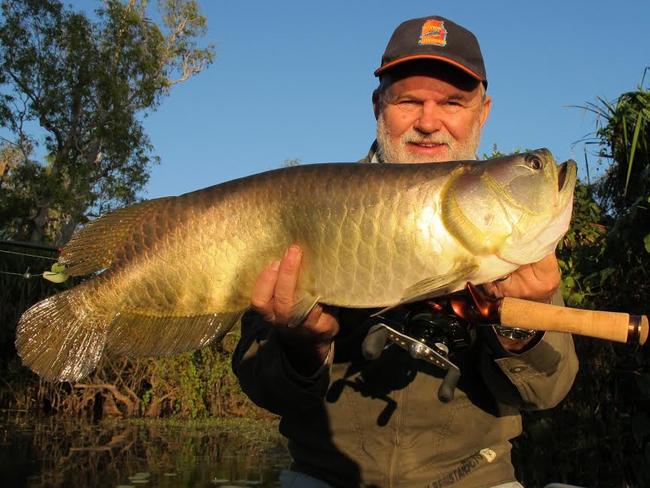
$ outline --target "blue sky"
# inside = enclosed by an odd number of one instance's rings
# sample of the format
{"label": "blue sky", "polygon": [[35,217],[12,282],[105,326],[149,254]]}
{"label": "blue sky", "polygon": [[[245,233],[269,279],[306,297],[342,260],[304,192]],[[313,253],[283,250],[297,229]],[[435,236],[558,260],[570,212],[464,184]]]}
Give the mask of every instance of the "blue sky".
{"label": "blue sky", "polygon": [[[205,41],[215,44],[216,60],[205,72],[176,87],[156,112],[145,118],[145,126],[162,164],[154,168],[145,198],[177,194],[281,166],[286,159],[298,158],[304,163],[357,160],[365,155],[376,131],[370,95],[377,82],[373,74],[393,28],[405,19],[439,13],[471,29],[478,36],[486,63],[493,108],[482,138],[481,155],[495,144],[504,152],[520,148],[548,147],[558,159],[576,158],[584,176],[583,145],[572,145],[594,129],[594,116],[571,106],[594,102],[598,96],[610,99],[639,86],[645,66],[650,66],[650,43],[647,32],[650,21],[650,1],[492,1],[404,1],[336,0],[322,2],[298,1],[252,1],[200,0],[210,30]],[[76,5],[89,5],[89,1],[76,1]]]}

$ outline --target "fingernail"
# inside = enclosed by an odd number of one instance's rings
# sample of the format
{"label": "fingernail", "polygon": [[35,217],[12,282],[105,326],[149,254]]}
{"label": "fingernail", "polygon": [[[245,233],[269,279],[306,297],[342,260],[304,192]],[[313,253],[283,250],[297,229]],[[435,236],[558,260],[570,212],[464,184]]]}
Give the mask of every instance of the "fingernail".
{"label": "fingernail", "polygon": [[299,246],[298,246],[294,244],[288,247],[286,253],[285,252],[285,257],[291,256],[295,256],[294,257],[299,255],[301,251]]}
{"label": "fingernail", "polygon": [[276,271],[278,271],[280,267],[280,260],[276,260],[271,263],[271,270]]}

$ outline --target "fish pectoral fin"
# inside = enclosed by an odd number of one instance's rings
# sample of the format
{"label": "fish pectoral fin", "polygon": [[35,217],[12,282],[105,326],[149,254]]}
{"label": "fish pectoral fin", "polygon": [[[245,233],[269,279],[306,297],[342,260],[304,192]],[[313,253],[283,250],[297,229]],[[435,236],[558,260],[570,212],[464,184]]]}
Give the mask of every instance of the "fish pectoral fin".
{"label": "fish pectoral fin", "polygon": [[477,270],[478,266],[475,262],[467,262],[455,267],[451,272],[434,277],[424,279],[407,288],[402,297],[396,304],[387,307],[373,314],[373,316],[380,315],[390,310],[406,304],[420,301],[448,294],[458,290],[460,287],[464,286],[469,277]]}
{"label": "fish pectoral fin", "polygon": [[201,348],[216,340],[221,340],[233,327],[245,311],[241,311],[189,316],[154,316],[138,311],[121,311],[112,322],[107,340],[107,347],[112,353],[123,354],[132,357],[155,356],[167,356]]}
{"label": "fish pectoral fin", "polygon": [[309,294],[305,294],[297,300],[292,310],[289,320],[288,326],[292,328],[297,326],[304,321],[307,316],[318,302],[320,297],[315,297]]}
{"label": "fish pectoral fin", "polygon": [[415,302],[440,296],[445,295],[457,290],[459,286],[464,286],[466,282],[479,266],[474,262],[466,262],[456,266],[448,273],[434,277],[424,279],[407,288],[399,304]]}

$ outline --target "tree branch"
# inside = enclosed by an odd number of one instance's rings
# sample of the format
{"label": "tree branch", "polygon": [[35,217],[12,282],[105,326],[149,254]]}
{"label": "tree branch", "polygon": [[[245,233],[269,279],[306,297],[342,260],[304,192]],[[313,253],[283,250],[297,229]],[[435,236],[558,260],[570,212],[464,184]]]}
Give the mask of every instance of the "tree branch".
{"label": "tree branch", "polygon": [[140,402],[139,398],[135,397],[135,400],[129,397],[131,395],[126,395],[119,391],[119,389],[113,385],[104,383],[102,384],[82,384],[78,383],[74,385],[74,389],[101,389],[106,390],[112,394],[116,400],[122,402],[126,406],[129,413],[132,413]]}

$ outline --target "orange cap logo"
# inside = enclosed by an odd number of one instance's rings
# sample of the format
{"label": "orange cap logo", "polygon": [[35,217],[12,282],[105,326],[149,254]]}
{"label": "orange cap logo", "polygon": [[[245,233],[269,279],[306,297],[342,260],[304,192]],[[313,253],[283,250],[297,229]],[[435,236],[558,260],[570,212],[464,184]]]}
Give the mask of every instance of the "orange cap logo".
{"label": "orange cap logo", "polygon": [[428,19],[423,24],[420,37],[418,43],[420,45],[430,45],[445,46],[447,42],[447,31],[444,26],[444,21],[432,19]]}

